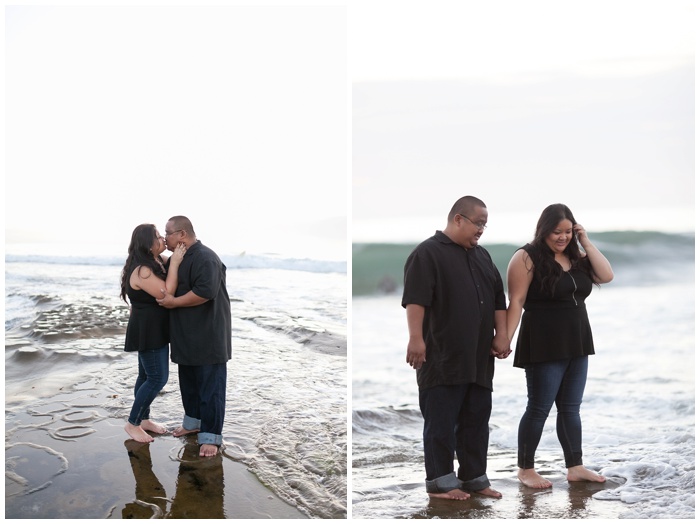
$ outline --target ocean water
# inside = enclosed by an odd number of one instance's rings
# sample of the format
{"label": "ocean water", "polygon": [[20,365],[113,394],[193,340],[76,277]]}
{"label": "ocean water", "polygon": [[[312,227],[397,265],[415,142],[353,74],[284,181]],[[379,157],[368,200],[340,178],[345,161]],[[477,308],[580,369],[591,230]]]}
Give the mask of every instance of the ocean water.
{"label": "ocean water", "polygon": [[[233,359],[228,363],[227,412],[223,431],[225,459],[242,463],[279,497],[311,518],[345,518],[347,511],[347,277],[346,262],[296,259],[267,255],[223,255],[232,312]],[[25,412],[46,409],[47,397],[64,389],[67,376],[77,384],[86,379],[115,393],[99,407],[107,411],[116,424],[123,424],[130,410],[137,365],[135,355],[123,352],[125,328],[128,320],[128,307],[118,298],[120,273],[126,254],[110,249],[91,255],[89,246],[54,248],[6,245],[5,268],[5,374],[6,434],[12,433],[21,425]],[[153,419],[178,425],[182,415],[176,369],[171,363],[171,379],[152,406]],[[5,492],[22,492],[11,485]],[[21,501],[14,500],[14,507],[21,507]],[[70,464],[64,473],[70,475]]]}
{"label": "ocean water", "polygon": [[[353,276],[370,283],[364,293],[355,292],[352,303],[352,518],[429,518],[433,516],[483,518],[514,518],[532,516],[543,518],[695,518],[695,342],[694,235],[617,232],[591,236],[612,263],[616,277],[612,283],[594,289],[587,303],[597,354],[589,358],[589,372],[582,410],[585,464],[611,480],[584,498],[560,499],[555,495],[570,488],[556,484],[565,478],[565,468],[555,429],[556,408],[551,411],[536,458],[538,469],[556,482],[552,493],[517,494],[516,461],[518,423],[526,405],[525,371],[512,367],[512,358],[496,362],[488,473],[494,486],[509,497],[477,508],[468,515],[433,508],[425,494],[422,442],[422,419],[418,406],[415,372],[405,362],[407,335],[405,312],[401,306],[401,285],[386,287],[386,276],[399,274],[410,246],[354,246]],[[499,245],[492,251],[504,278],[507,261],[518,246]]]}

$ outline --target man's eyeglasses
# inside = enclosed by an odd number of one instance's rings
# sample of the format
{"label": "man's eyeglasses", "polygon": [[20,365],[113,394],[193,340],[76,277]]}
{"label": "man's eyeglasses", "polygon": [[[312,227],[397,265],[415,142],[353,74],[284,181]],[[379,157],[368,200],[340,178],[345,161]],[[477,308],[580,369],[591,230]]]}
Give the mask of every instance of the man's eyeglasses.
{"label": "man's eyeglasses", "polygon": [[165,231],[165,237],[166,238],[173,234],[178,232],[183,231],[182,229],[170,232]]}
{"label": "man's eyeglasses", "polygon": [[468,217],[460,213],[459,214],[459,215],[466,219],[474,225],[479,229],[481,230],[485,230],[487,227],[488,226],[484,223],[477,223],[472,220]]}

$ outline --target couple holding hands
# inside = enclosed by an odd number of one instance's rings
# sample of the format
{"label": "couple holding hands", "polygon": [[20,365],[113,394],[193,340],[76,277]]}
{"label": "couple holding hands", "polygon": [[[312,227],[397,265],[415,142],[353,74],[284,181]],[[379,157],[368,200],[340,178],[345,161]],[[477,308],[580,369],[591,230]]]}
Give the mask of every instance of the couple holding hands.
{"label": "couple holding hands", "polygon": [[[612,281],[614,272],[605,256],[595,247],[568,207],[562,204],[549,205],[540,215],[533,240],[515,252],[507,268],[507,307],[503,281],[487,250],[477,244],[489,220],[485,203],[474,196],[460,198],[449,212],[446,228],[417,246],[405,262],[402,304],[406,310],[409,334],[406,362],[418,371],[419,403],[424,420],[423,435],[427,493],[432,497],[466,500],[472,492],[501,499],[501,494],[491,487],[486,471],[495,358],[508,358],[516,329],[520,326],[513,364],[525,370],[529,403],[518,427],[518,479],[527,487],[543,490],[553,484],[534,470],[535,455],[550,408],[557,403],[557,434],[564,452],[569,481],[605,482],[604,477],[583,467],[580,408],[587,376],[588,356],[594,354],[593,339],[584,301],[594,286]],[[458,473],[454,471],[455,452],[459,463]]]}

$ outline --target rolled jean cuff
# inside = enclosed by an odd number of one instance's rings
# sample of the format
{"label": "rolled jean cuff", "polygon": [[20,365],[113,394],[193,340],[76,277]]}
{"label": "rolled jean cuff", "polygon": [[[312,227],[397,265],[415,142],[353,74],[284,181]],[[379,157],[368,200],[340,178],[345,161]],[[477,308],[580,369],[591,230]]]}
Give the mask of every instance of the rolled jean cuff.
{"label": "rolled jean cuff", "polygon": [[433,480],[426,480],[426,491],[429,493],[446,493],[455,489],[461,489],[461,481],[458,480],[454,472],[448,474],[437,478]]}
{"label": "rolled jean cuff", "polygon": [[182,427],[188,431],[199,430],[201,425],[201,420],[190,417],[188,415],[184,415],[183,420]]}
{"label": "rolled jean cuff", "polygon": [[480,491],[490,486],[490,482],[486,474],[468,481],[461,481],[461,489],[464,491]]}
{"label": "rolled jean cuff", "polygon": [[218,435],[211,433],[200,432],[198,435],[198,444],[202,445],[205,444],[212,444],[217,446],[221,446],[222,442],[222,435]]}

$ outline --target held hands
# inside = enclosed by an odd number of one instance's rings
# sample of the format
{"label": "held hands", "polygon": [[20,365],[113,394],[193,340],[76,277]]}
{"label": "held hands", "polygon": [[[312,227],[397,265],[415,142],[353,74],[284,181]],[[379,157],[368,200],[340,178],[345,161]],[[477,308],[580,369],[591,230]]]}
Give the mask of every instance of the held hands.
{"label": "held hands", "polygon": [[417,370],[421,368],[423,363],[426,362],[426,346],[422,337],[416,337],[414,338],[410,338],[408,343],[406,361],[412,367]]}
{"label": "held hands", "polygon": [[508,357],[512,352],[510,348],[510,343],[507,337],[501,336],[496,335],[492,342],[491,351],[491,355],[499,359],[504,359]]}

